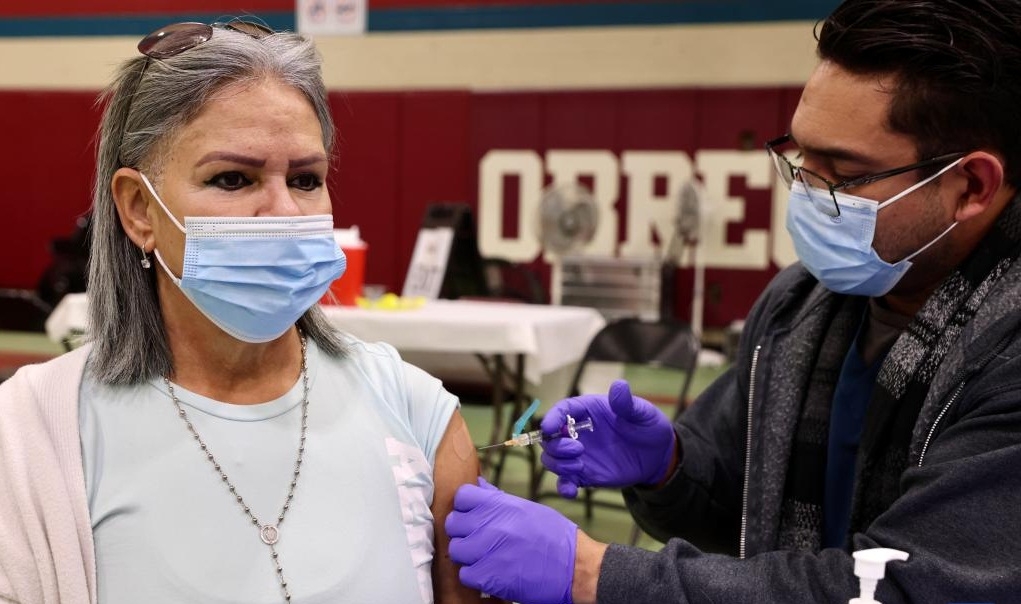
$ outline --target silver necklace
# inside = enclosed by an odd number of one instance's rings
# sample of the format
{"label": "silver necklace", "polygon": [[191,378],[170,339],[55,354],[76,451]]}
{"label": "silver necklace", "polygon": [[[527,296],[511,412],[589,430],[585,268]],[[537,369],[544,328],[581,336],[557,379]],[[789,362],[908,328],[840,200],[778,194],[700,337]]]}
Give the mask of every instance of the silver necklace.
{"label": "silver necklace", "polygon": [[273,563],[286,602],[291,603],[291,596],[275,546],[280,537],[280,527],[293,499],[304,455],[307,430],[308,401],[307,348],[305,335],[299,332],[301,344],[301,371],[303,386],[302,413],[300,441],[292,479],[285,502],[278,516],[275,524],[262,524],[251,510],[221,467],[207,445],[196,431],[174,391],[172,384],[167,376],[163,378],[172,400],[187,428],[205,456],[219,475],[222,481],[253,524],[259,531],[260,539],[269,547]]}

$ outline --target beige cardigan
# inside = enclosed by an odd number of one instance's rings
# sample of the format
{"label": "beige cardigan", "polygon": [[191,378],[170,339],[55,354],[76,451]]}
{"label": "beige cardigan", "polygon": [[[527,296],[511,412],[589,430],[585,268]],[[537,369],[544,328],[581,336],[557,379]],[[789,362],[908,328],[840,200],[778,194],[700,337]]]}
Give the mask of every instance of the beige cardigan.
{"label": "beige cardigan", "polygon": [[0,601],[24,604],[95,604],[97,600],[95,555],[85,487],[78,418],[78,393],[90,346],[85,346],[43,364],[24,367],[0,386]]}

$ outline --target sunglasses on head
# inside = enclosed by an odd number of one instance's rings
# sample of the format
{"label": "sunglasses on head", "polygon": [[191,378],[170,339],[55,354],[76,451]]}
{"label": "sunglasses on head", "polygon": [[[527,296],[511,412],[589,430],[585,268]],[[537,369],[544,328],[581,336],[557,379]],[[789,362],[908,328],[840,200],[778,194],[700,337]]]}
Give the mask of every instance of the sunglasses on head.
{"label": "sunglasses on head", "polygon": [[214,28],[228,29],[243,33],[257,39],[261,39],[274,33],[274,31],[263,25],[254,22],[239,20],[233,20],[229,22],[208,24],[195,22],[182,22],[165,26],[144,37],[139,43],[137,47],[140,53],[148,57],[156,59],[165,59],[195,47],[208,40],[212,37]]}

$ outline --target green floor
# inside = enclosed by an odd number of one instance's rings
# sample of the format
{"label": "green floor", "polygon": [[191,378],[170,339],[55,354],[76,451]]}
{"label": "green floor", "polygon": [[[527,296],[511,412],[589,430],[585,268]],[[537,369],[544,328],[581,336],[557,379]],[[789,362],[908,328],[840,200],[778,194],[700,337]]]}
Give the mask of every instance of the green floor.
{"label": "green floor", "polygon": [[38,333],[7,331],[0,331],[0,381],[7,379],[21,365],[40,362],[64,352],[60,344],[48,340],[44,334]]}
{"label": "green floor", "polygon": [[32,332],[6,331],[0,331],[0,354],[9,352],[26,353],[45,355],[58,355],[65,349],[61,345],[48,339],[45,334]]}

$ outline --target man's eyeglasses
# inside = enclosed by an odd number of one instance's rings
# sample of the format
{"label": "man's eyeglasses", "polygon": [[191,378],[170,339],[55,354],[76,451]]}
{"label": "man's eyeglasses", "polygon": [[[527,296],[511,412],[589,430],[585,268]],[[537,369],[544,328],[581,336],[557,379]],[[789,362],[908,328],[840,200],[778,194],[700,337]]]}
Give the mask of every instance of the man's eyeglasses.
{"label": "man's eyeglasses", "polygon": [[[908,165],[835,183],[822,176],[800,166],[794,165],[784,154],[781,148],[793,142],[790,133],[766,142],[766,149],[782,182],[789,188],[797,180],[806,185],[807,194],[817,208],[825,214],[836,217],[841,214],[836,199],[835,191],[872,183],[890,177],[918,169],[939,164],[947,164],[966,155],[962,152],[946,154],[924,160]],[[826,190],[828,194],[822,194]]]}
{"label": "man's eyeglasses", "polygon": [[[227,22],[217,22],[210,24],[195,22],[184,22],[167,25],[147,35],[138,43],[137,48],[146,58],[135,83],[136,92],[144,77],[152,59],[162,60],[172,57],[197,46],[211,39],[214,28],[227,29],[246,34],[256,39],[261,39],[275,33],[272,29],[258,23],[237,19]],[[133,93],[131,99],[126,116],[130,115],[134,97]],[[123,138],[120,145],[123,146]],[[123,161],[119,160],[123,166]]]}

